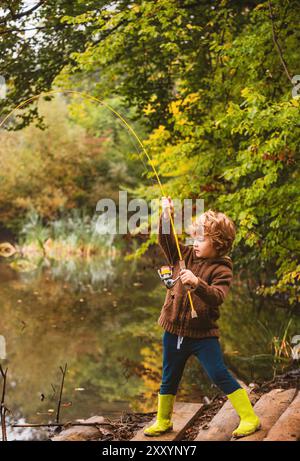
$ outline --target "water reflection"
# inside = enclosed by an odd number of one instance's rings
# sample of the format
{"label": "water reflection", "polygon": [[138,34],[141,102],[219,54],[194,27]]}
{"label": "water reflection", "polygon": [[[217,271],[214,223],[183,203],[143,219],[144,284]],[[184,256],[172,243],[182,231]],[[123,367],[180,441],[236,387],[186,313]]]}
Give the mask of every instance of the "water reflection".
{"label": "water reflection", "polygon": [[[61,376],[59,367],[68,364],[62,408],[62,420],[67,421],[97,415],[116,416],[125,411],[156,411],[156,396],[160,386],[162,347],[161,338],[163,331],[156,322],[165,296],[165,289],[160,282],[156,270],[164,261],[160,255],[155,266],[150,256],[144,256],[141,260],[126,262],[119,254],[90,258],[89,260],[43,261],[32,271],[16,272],[5,263],[0,264],[0,276],[1,314],[0,333],[6,340],[6,359],[1,361],[8,370],[7,405],[12,412],[11,419],[21,422],[42,423],[54,422]],[[287,321],[287,311],[268,308],[256,313],[243,285],[235,285],[222,309],[222,316],[219,323],[221,328],[221,340],[226,362],[234,373],[247,381],[272,377],[271,339],[278,334]],[[185,370],[177,398],[195,401],[213,395],[218,391],[211,384],[195,358],[191,356]],[[34,429],[9,429],[9,439],[47,438],[47,432]],[[292,327],[295,332],[300,331],[299,319],[294,318]]]}

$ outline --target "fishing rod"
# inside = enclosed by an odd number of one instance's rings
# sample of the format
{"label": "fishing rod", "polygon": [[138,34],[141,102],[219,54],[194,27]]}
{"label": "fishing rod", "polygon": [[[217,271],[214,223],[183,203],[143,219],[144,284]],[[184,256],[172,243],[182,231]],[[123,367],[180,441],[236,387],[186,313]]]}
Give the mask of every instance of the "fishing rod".
{"label": "fishing rod", "polygon": [[[72,94],[83,97],[89,100],[99,103],[105,107],[118,117],[122,121],[125,126],[134,137],[137,141],[149,162],[156,178],[161,192],[162,196],[166,196],[163,187],[156,169],[150,156],[146,150],[142,142],[139,137],[135,131],[122,115],[113,108],[108,104],[101,99],[83,92],[78,91],[76,90],[63,89],[59,90],[53,90],[42,93],[38,95],[33,96],[25,100],[19,104],[12,110],[8,113],[0,123],[0,129],[8,119],[18,110],[23,108],[27,104],[43,96],[47,96],[60,93],[67,93]],[[185,261],[183,260],[174,223],[171,212],[170,207],[168,207],[168,211],[170,218],[171,226],[174,237],[179,257],[179,264],[181,269],[186,269]],[[190,291],[188,288],[188,296],[192,312],[192,318],[197,317],[197,314],[194,307]]]}

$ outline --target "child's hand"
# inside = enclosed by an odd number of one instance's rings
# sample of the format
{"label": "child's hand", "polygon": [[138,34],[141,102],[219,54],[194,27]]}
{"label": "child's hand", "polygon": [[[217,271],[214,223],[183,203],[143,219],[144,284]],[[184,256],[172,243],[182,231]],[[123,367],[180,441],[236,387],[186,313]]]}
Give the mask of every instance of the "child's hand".
{"label": "child's hand", "polygon": [[198,283],[198,279],[193,273],[193,272],[187,269],[181,269],[180,273],[180,277],[181,281],[184,285],[189,285],[194,288]]}
{"label": "child's hand", "polygon": [[166,197],[162,197],[162,212],[164,219],[168,219],[169,218],[169,214],[168,209],[170,209],[171,213],[174,211],[174,205],[172,200],[170,196]]}

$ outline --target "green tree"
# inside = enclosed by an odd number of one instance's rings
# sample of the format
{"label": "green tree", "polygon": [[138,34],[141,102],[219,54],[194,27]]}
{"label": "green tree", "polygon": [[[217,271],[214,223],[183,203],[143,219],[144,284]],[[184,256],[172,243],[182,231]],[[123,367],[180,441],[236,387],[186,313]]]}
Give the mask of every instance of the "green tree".
{"label": "green tree", "polygon": [[[144,141],[156,165],[167,192],[174,197],[205,198],[205,208],[220,209],[233,218],[238,231],[234,254],[236,269],[244,268],[247,276],[257,277],[256,284],[261,291],[286,304],[299,305],[299,171],[297,167],[299,158],[299,100],[292,98],[292,76],[298,73],[299,16],[300,4],[295,0],[250,1],[240,2],[229,0],[215,1],[146,0],[106,2],[84,2],[72,1],[72,12],[65,2],[48,2],[36,10],[37,20],[42,20],[45,28],[39,32],[40,45],[30,44],[31,52],[27,51],[17,72],[18,60],[8,59],[6,67],[9,84],[8,100],[3,104],[7,110],[23,98],[21,89],[29,94],[50,88],[58,71],[58,61],[65,76],[70,75],[70,83],[89,76],[95,84],[91,88],[94,94],[102,97],[112,93],[119,95],[126,106],[136,107],[136,119],[140,118],[150,133]],[[143,191],[139,186],[135,192],[148,198],[160,193],[149,186]],[[8,11],[4,27],[10,28],[12,17]],[[28,78],[28,69],[38,69],[34,77]],[[21,42],[16,34],[12,39],[19,47]],[[2,44],[2,61],[6,46]],[[53,23],[57,24],[57,30],[53,31]],[[47,40],[52,35],[54,42]]]}

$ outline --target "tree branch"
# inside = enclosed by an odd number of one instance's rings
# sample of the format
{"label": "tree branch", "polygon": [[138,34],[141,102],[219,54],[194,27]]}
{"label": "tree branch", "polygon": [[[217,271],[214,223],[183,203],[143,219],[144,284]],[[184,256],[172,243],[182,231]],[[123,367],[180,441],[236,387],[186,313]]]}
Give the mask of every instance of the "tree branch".
{"label": "tree branch", "polygon": [[62,378],[59,397],[57,408],[56,421],[58,423],[59,423],[60,411],[62,399],[63,390],[65,377],[67,369],[67,364],[66,362],[64,369],[61,367],[60,366],[60,370],[62,374]]}
{"label": "tree branch", "polygon": [[44,0],[40,0],[36,5],[31,8],[30,9],[18,14],[14,15],[10,9],[11,13],[11,14],[7,16],[2,20],[1,19],[0,24],[4,24],[8,22],[6,21],[12,20],[16,20],[21,18],[30,14],[40,7],[44,2]]}
{"label": "tree branch", "polygon": [[56,24],[58,25],[48,26],[36,26],[36,27],[20,29],[16,27],[15,28],[11,28],[1,31],[0,29],[0,35],[10,34],[12,32],[23,33],[29,31],[37,31],[46,30],[50,31],[55,30],[60,30],[66,27],[66,25],[64,24]]}
{"label": "tree branch", "polygon": [[283,56],[282,50],[278,41],[278,40],[275,29],[274,22],[274,17],[273,15],[271,2],[269,1],[268,3],[270,12],[270,16],[272,28],[272,34],[274,43],[278,51],[280,59],[284,68],[286,74],[290,82],[293,83],[292,80],[292,78],[288,70],[287,65]]}
{"label": "tree branch", "polygon": [[6,425],[6,421],[5,417],[6,415],[7,409],[5,405],[6,381],[7,382],[7,370],[6,368],[5,372],[0,364],[0,372],[3,379],[2,396],[1,395],[0,410],[1,427],[2,431],[2,439],[3,441],[7,441]]}

